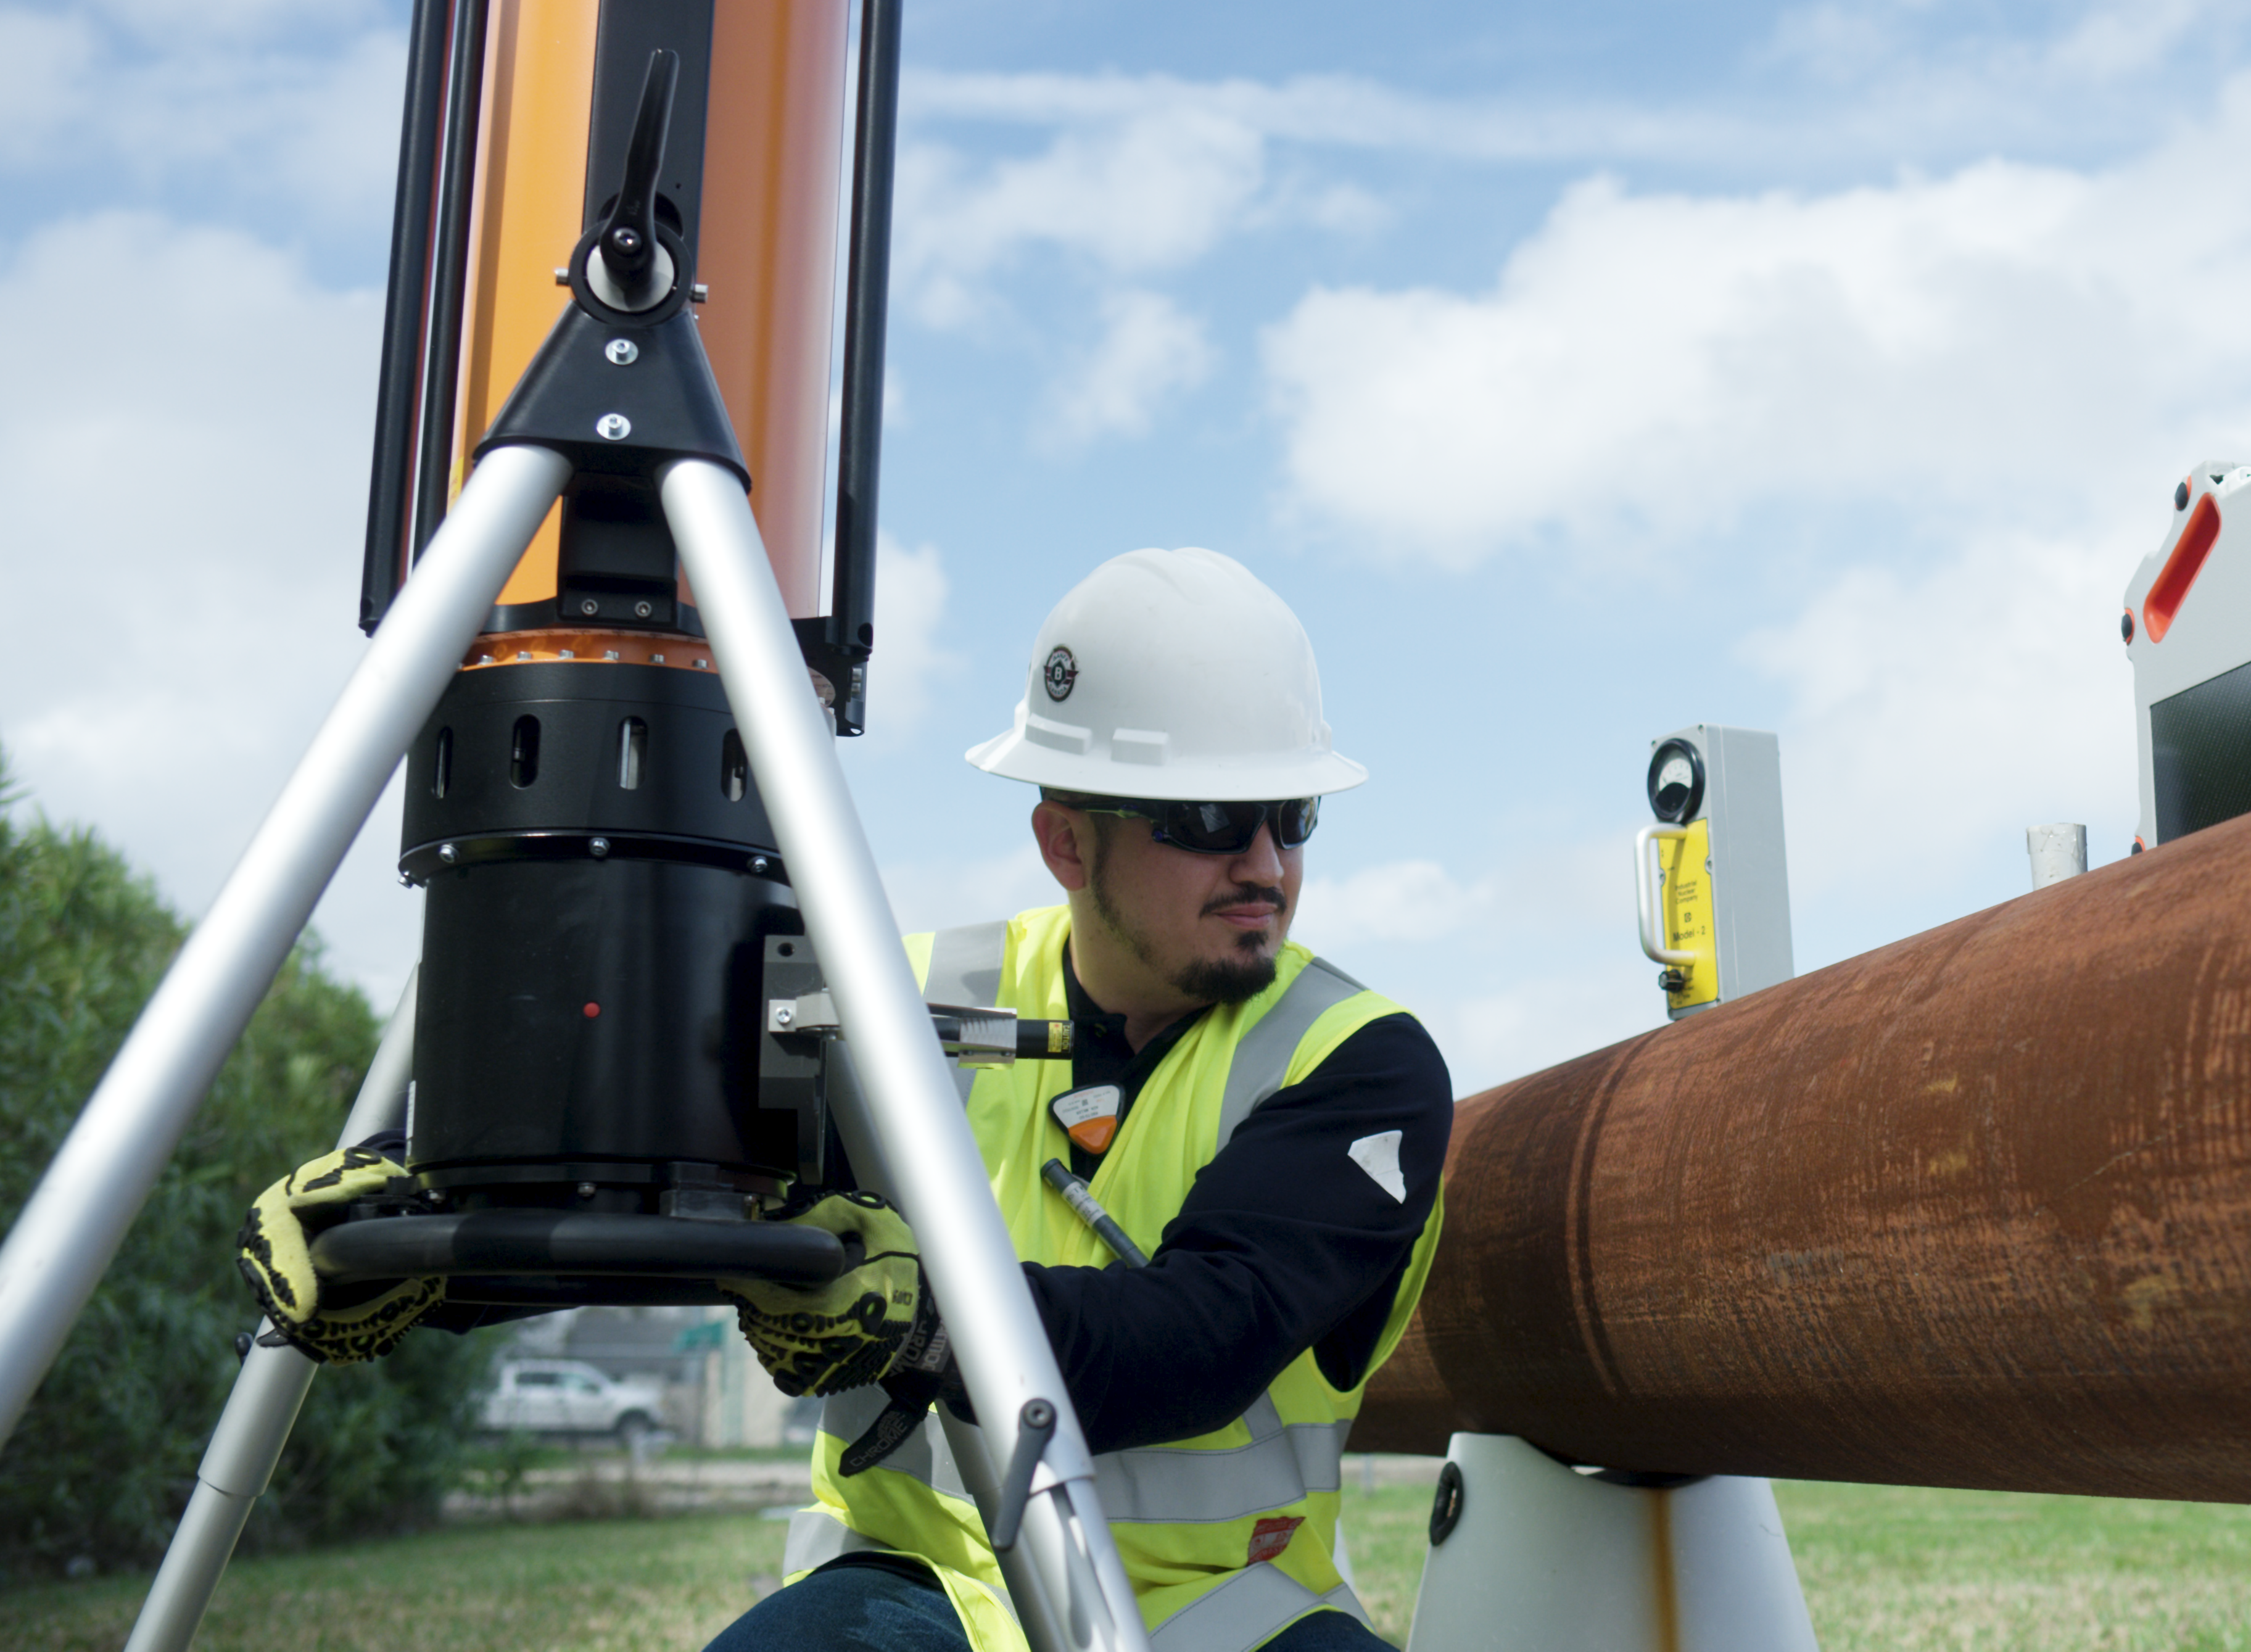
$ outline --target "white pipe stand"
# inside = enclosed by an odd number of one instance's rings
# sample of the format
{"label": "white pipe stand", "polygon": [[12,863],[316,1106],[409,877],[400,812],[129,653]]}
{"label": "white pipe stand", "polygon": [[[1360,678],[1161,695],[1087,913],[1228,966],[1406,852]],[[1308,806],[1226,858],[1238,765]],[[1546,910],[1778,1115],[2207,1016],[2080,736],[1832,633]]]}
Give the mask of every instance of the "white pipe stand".
{"label": "white pipe stand", "polygon": [[1456,1434],[1447,1455],[1464,1478],[1458,1520],[1444,1541],[1429,1549],[1407,1652],[1811,1652],[1818,1649],[1770,1485],[1764,1479],[1714,1476],[1666,1491],[1629,1488],[1581,1476],[1516,1437]]}

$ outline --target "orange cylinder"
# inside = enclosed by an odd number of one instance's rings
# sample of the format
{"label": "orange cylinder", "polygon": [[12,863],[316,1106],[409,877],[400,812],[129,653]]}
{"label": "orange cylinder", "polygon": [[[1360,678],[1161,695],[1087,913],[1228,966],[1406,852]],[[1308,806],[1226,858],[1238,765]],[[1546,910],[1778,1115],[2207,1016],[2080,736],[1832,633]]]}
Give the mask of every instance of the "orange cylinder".
{"label": "orange cylinder", "polygon": [[[821,612],[821,548],[847,33],[845,0],[715,0],[697,281],[709,287],[709,301],[696,308],[703,341],[753,479],[752,506],[785,599],[793,617]],[[555,279],[581,235],[599,0],[491,0],[475,169],[451,484],[457,494],[474,448],[570,298]],[[558,595],[559,507],[539,531],[499,597],[502,606],[547,600]]]}

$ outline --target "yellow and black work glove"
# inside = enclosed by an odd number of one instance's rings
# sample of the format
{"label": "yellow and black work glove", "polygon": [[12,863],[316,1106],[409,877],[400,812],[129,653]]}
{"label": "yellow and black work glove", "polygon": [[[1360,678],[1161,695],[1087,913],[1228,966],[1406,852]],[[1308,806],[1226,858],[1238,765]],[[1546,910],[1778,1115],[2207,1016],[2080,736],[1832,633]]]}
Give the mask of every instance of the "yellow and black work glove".
{"label": "yellow and black work glove", "polygon": [[405,1168],[368,1149],[353,1146],[314,1159],[267,1189],[253,1205],[238,1235],[238,1265],[274,1328],[260,1341],[290,1344],[316,1362],[345,1364],[381,1357],[392,1350],[418,1319],[445,1298],[445,1281],[433,1277],[324,1288],[313,1268],[309,1248],[312,1236],[343,1219],[350,1200],[381,1193],[391,1179],[405,1177]]}
{"label": "yellow and black work glove", "polygon": [[936,1399],[966,1400],[955,1372],[946,1332],[925,1281],[911,1228],[895,1209],[876,1194],[854,1192],[828,1194],[783,1220],[820,1228],[859,1248],[861,1260],[828,1284],[805,1288],[747,1277],[720,1281],[721,1288],[737,1302],[739,1327],[764,1366],[785,1394],[827,1396],[880,1381],[891,1402],[872,1427],[844,1452],[840,1471],[849,1476],[881,1461],[913,1433]]}

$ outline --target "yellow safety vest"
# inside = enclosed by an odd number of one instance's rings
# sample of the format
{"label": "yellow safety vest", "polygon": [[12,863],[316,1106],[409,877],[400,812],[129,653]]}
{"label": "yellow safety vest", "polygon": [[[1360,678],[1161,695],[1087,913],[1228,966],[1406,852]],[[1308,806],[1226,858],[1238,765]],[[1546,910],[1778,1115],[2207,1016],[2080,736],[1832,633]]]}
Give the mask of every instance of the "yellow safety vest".
{"label": "yellow safety vest", "polygon": [[[1292,1362],[1243,1417],[1199,1438],[1096,1456],[1097,1490],[1151,1635],[1153,1652],[1249,1652],[1305,1614],[1330,1607],[1367,1618],[1333,1561],[1344,1446],[1366,1379],[1395,1347],[1424,1284],[1442,1219],[1437,1205],[1416,1243],[1363,1385],[1340,1391],[1324,1379],[1310,1349]],[[1153,1253],[1195,1177],[1260,1102],[1306,1077],[1354,1031],[1401,1008],[1288,943],[1271,987],[1246,1003],[1209,1010],[1180,1039],[1144,1084],[1090,1187],[1144,1252]],[[876,1419],[887,1400],[873,1385],[827,1400],[814,1457],[814,1503],[793,1517],[784,1567],[787,1582],[846,1552],[891,1551],[932,1566],[980,1652],[1020,1652],[1025,1646],[982,1524],[935,1417],[881,1465],[848,1480],[836,1473],[840,1452]],[[1049,1265],[1105,1267],[1114,1259],[1039,1175],[1049,1158],[1070,1158],[1070,1144],[1046,1104],[1071,1086],[1069,1061],[1026,1061],[961,1075],[970,1121],[1020,1257]],[[1068,1018],[1063,957],[1070,914],[1063,906],[1030,911],[1010,922],[910,937],[907,945],[930,1003],[1009,1006],[1029,1020]]]}

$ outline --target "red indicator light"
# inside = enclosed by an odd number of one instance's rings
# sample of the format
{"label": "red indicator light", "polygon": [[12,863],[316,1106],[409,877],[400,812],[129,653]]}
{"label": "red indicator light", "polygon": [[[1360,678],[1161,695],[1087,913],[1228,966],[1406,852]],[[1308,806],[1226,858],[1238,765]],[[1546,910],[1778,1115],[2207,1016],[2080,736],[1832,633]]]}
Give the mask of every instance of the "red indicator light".
{"label": "red indicator light", "polygon": [[587,1019],[591,1020],[599,1017],[601,1009],[598,1003],[590,1001],[584,1005],[582,1013]]}
{"label": "red indicator light", "polygon": [[2213,497],[2207,493],[2199,499],[2145,600],[2143,611],[2144,627],[2150,641],[2156,644],[2163,639],[2217,538],[2222,522]]}

